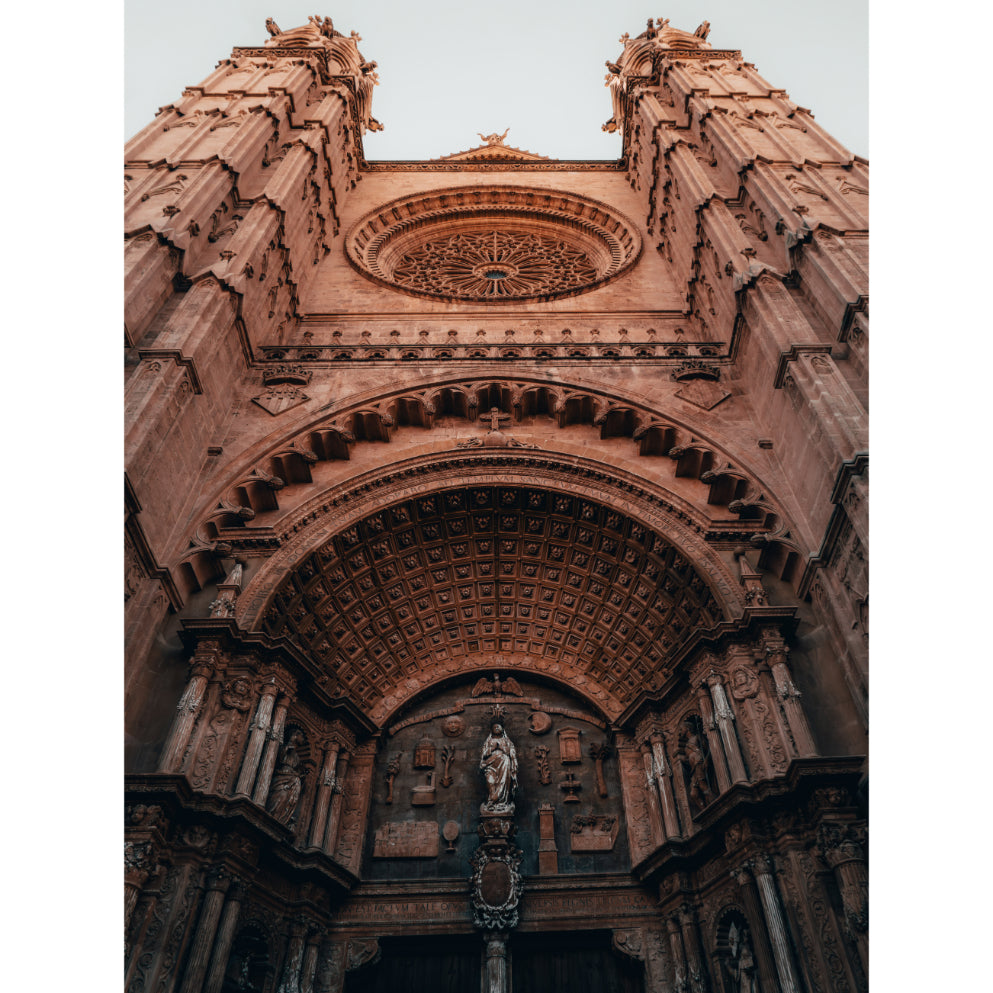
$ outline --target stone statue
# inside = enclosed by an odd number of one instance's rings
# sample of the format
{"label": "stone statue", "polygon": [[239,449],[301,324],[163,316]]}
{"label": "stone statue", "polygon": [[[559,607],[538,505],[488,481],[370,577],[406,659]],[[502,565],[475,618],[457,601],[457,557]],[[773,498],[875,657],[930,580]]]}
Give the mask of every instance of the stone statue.
{"label": "stone statue", "polygon": [[678,756],[688,770],[689,778],[687,788],[690,801],[702,808],[711,801],[711,792],[708,782],[706,756],[700,737],[691,721],[684,722],[685,735]]}
{"label": "stone statue", "polygon": [[705,42],[710,32],[710,21],[704,20],[697,28],[693,34]]}
{"label": "stone statue", "polygon": [[490,146],[497,145],[503,145],[505,139],[509,131],[509,127],[501,134],[494,133],[486,135],[477,132],[479,137]]}
{"label": "stone statue", "polygon": [[274,37],[282,33],[281,30],[272,17],[266,17],[265,26],[269,35]]}
{"label": "stone statue", "polygon": [[302,787],[302,777],[300,772],[301,758],[299,751],[305,740],[300,729],[294,729],[281,750],[277,767],[273,777],[266,808],[277,820],[284,824],[289,822],[299,801]]}
{"label": "stone statue", "polygon": [[493,812],[505,812],[513,808],[514,793],[517,787],[518,763],[516,749],[499,723],[494,723],[490,734],[483,745],[480,767],[484,774],[487,786],[487,801],[482,805],[483,810]]}

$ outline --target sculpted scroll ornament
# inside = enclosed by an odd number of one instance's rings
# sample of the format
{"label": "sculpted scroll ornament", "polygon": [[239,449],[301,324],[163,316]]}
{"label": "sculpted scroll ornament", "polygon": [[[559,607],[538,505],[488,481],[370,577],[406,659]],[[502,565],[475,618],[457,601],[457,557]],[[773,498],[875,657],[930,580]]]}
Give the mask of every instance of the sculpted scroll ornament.
{"label": "sculpted scroll ornament", "polygon": [[503,931],[516,927],[519,919],[518,907],[523,888],[523,879],[518,869],[524,855],[520,849],[511,845],[492,850],[485,847],[479,848],[470,861],[474,870],[471,886],[471,904],[475,926],[484,930]]}

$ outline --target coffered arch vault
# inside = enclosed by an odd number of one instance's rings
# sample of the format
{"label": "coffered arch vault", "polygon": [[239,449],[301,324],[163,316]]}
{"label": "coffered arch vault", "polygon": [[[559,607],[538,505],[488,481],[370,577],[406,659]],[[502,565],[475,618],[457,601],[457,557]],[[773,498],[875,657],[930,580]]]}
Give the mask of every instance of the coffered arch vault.
{"label": "coffered arch vault", "polygon": [[611,717],[616,717],[645,689],[658,689],[672,673],[680,647],[694,630],[705,629],[742,612],[741,591],[719,554],[706,541],[704,524],[688,507],[621,474],[542,452],[474,452],[416,460],[387,470],[353,488],[311,503],[285,533],[288,541],[262,565],[238,601],[240,625],[294,641],[312,659],[327,694],[352,698],[378,725],[410,698],[466,669],[508,665],[567,681]]}

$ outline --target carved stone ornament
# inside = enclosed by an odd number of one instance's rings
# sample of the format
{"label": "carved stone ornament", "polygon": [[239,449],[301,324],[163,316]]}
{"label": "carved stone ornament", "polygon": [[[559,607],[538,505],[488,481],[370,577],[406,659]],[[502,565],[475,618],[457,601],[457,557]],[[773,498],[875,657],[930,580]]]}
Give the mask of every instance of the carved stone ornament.
{"label": "carved stone ornament", "polygon": [[573,728],[565,728],[558,731],[560,761],[563,765],[582,762],[582,754],[580,742],[580,730]]}
{"label": "carved stone ornament", "polygon": [[535,747],[534,752],[538,767],[539,775],[539,780],[542,785],[549,785],[551,782],[551,776],[549,756],[549,749],[547,746],[539,745]]}
{"label": "carved stone ornament", "polygon": [[436,762],[436,751],[433,742],[428,738],[423,738],[418,743],[415,749],[413,765],[414,769],[434,769]]}
{"label": "carved stone ornament", "polygon": [[744,666],[739,666],[730,672],[730,689],[733,697],[737,700],[755,697],[759,689],[758,677],[754,672]]}
{"label": "carved stone ornament", "polygon": [[541,735],[546,733],[552,728],[552,720],[548,713],[541,711],[533,711],[529,718],[529,730],[536,735]]}
{"label": "carved stone ornament", "polygon": [[346,969],[351,972],[366,965],[373,964],[379,960],[381,953],[377,938],[367,938],[365,939],[352,939],[348,941],[347,950],[347,962]]}
{"label": "carved stone ornament", "polygon": [[379,208],[355,225],[346,241],[346,252],[353,265],[379,281],[417,295],[488,302],[554,298],[594,289],[634,263],[642,246],[634,225],[601,203],[566,192],[495,186],[477,189],[442,190],[410,196]]}
{"label": "carved stone ornament", "polygon": [[463,718],[455,714],[444,719],[442,723],[442,732],[448,737],[457,737],[462,735],[465,730],[465,722]]}
{"label": "carved stone ornament", "polygon": [[712,409],[732,394],[717,383],[706,379],[697,378],[684,382],[675,394],[676,397],[703,409],[708,410]]}
{"label": "carved stone ornament", "polygon": [[272,416],[276,416],[307,401],[311,398],[297,387],[292,385],[284,385],[270,388],[264,393],[252,398],[252,401]]}
{"label": "carved stone ornament", "polygon": [[455,842],[458,838],[460,833],[460,826],[458,822],[453,820],[449,820],[443,825],[442,832],[442,836],[447,844],[446,853],[451,854],[455,853]]}
{"label": "carved stone ornament", "polygon": [[471,886],[471,904],[475,926],[485,930],[509,930],[517,925],[519,918],[519,903],[523,889],[523,879],[518,869],[523,857],[522,851],[512,845],[495,851],[482,846],[470,860],[474,870]]}
{"label": "carved stone ornament", "polygon": [[614,815],[592,815],[575,815],[570,826],[570,844],[572,852],[612,851],[619,829],[619,818]]}

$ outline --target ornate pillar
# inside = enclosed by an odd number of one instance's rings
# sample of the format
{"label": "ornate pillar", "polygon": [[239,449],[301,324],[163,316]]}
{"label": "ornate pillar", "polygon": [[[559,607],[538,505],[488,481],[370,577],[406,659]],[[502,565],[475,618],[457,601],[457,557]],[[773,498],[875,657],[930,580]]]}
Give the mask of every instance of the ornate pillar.
{"label": "ornate pillar", "polygon": [[506,945],[508,936],[506,932],[492,932],[485,937],[485,959],[483,993],[508,993],[508,982],[506,952]]}
{"label": "ornate pillar", "polygon": [[671,915],[666,920],[666,926],[672,951],[674,978],[674,983],[673,987],[674,993],[688,993],[689,989],[686,962],[678,921],[676,915]]}
{"label": "ornate pillar", "polygon": [[661,930],[651,928],[643,930],[645,969],[645,993],[671,993],[671,989],[666,975],[665,964],[664,936]]}
{"label": "ornate pillar", "polygon": [[734,715],[730,707],[720,676],[712,669],[707,679],[713,701],[715,719],[719,729],[727,757],[732,783],[747,783],[748,779],[734,728]]}
{"label": "ornate pillar", "polygon": [[235,793],[236,796],[250,797],[262,751],[268,732],[275,699],[278,689],[274,681],[264,684],[256,713]]}
{"label": "ornate pillar", "polygon": [[661,801],[663,819],[666,835],[670,838],[680,838],[680,828],[677,810],[671,782],[671,769],[667,760],[664,745],[664,737],[661,731],[655,730],[649,737],[656,770],[656,780]]}
{"label": "ornate pillar", "polygon": [[644,765],[647,785],[646,789],[649,805],[649,817],[653,841],[656,846],[667,838],[663,827],[663,823],[657,779],[657,773],[654,767],[654,761],[652,751],[646,743],[642,743],[640,747]]}
{"label": "ornate pillar", "polygon": [[768,856],[758,856],[747,864],[755,877],[772,949],[780,986],[782,993],[801,993],[801,989],[795,972],[789,938],[778,895],[772,875],[772,867]]}
{"label": "ornate pillar", "polygon": [[176,714],[159,763],[158,772],[179,772],[211,676],[219,664],[220,649],[218,643],[210,641],[199,644],[191,661],[190,678],[176,709]]}
{"label": "ornate pillar", "polygon": [[300,974],[300,993],[313,993],[319,948],[321,940],[321,933],[314,931],[307,939]]}
{"label": "ornate pillar", "polygon": [[314,986],[314,993],[341,993],[344,980],[346,965],[346,945],[341,942],[324,941],[320,946]]}
{"label": "ornate pillar", "polygon": [[816,756],[817,752],[804,712],[800,703],[800,694],[792,681],[787,662],[787,652],[785,646],[777,636],[775,639],[764,637],[766,655],[779,699],[798,754],[802,757]]}
{"label": "ornate pillar", "polygon": [[679,912],[679,922],[681,927],[689,977],[689,987],[690,993],[707,993],[708,984],[703,965],[697,932],[694,909],[689,905],[684,905]]}
{"label": "ornate pillar", "polygon": [[232,945],[236,932],[245,888],[243,882],[234,879],[228,889],[207,973],[206,981],[203,988],[203,993],[220,993],[222,987]]}
{"label": "ornate pillar", "polygon": [[818,834],[818,847],[824,859],[831,868],[842,899],[844,911],[844,930],[856,945],[863,969],[868,972],[868,880],[862,841],[862,832],[854,827],[829,822],[821,825]]}
{"label": "ornate pillar", "polygon": [[731,870],[731,875],[740,888],[747,918],[751,927],[754,952],[757,960],[759,974],[763,989],[772,987],[776,982],[777,973],[764,916],[753,876],[745,863],[743,867]]}
{"label": "ornate pillar", "polygon": [[307,932],[307,922],[298,919],[292,922],[289,929],[289,941],[281,981],[276,993],[300,993],[299,979],[304,955],[304,939]]}
{"label": "ornate pillar", "polygon": [[267,799],[272,777],[282,742],[284,726],[290,702],[289,698],[285,693],[281,693],[277,702],[271,728],[266,736],[267,740],[252,798],[254,802],[264,807]]}
{"label": "ornate pillar", "polygon": [[232,880],[224,866],[214,866],[209,870],[207,891],[204,897],[196,930],[188,957],[186,969],[180,993],[202,993],[202,990],[227,888]]}
{"label": "ornate pillar", "polygon": [[309,846],[318,848],[322,846],[328,816],[332,790],[335,784],[335,769],[340,748],[340,742],[332,738],[327,744],[324,755],[324,761],[320,777],[317,796],[311,823]]}
{"label": "ornate pillar", "polygon": [[350,757],[349,751],[340,751],[337,758],[337,766],[332,787],[332,798],[323,843],[323,848],[326,853],[333,857],[335,849],[342,805],[344,797],[344,788]]}
{"label": "ornate pillar", "polygon": [[711,703],[711,698],[705,685],[698,688],[698,699],[704,730],[710,746],[710,751],[716,775],[719,795],[725,792],[731,787],[731,781],[724,750],[713,714]]}
{"label": "ornate pillar", "polygon": [[142,888],[156,867],[154,846],[152,842],[129,842],[125,841],[125,908],[124,921],[126,934],[131,922],[132,915]]}

